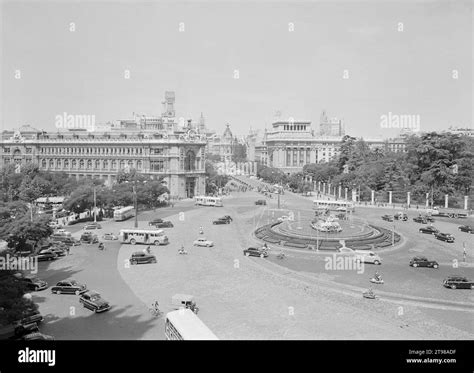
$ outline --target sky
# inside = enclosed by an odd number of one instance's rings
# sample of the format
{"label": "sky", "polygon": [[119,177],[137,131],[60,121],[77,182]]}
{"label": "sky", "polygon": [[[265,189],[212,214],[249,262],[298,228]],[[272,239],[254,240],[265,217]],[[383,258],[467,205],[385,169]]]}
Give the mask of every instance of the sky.
{"label": "sky", "polygon": [[[55,132],[55,117],[65,112],[74,115],[94,115],[98,123],[130,118],[133,112],[159,116],[165,91],[175,91],[177,117],[198,119],[202,111],[208,127],[222,133],[227,122],[236,135],[245,135],[250,129],[270,129],[278,111],[281,119],[309,120],[317,131],[322,109],[330,116],[344,119],[347,134],[368,137],[390,137],[399,130],[381,127],[381,118],[385,115],[410,115],[419,119],[421,131],[443,130],[451,126],[472,127],[473,117],[472,68],[473,64],[472,1],[453,1],[394,2],[382,1],[335,1],[220,2],[212,1],[175,2],[87,1],[56,2],[36,1],[6,1],[1,4],[0,107],[1,130],[27,125]],[[125,80],[125,70],[130,70],[130,78]]]}

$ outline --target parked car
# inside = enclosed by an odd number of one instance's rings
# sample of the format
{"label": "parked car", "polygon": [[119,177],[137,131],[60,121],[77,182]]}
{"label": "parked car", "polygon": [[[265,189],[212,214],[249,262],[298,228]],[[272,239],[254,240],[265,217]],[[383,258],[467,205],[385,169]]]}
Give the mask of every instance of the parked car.
{"label": "parked car", "polygon": [[426,257],[422,256],[417,256],[413,258],[410,261],[409,265],[416,268],[417,267],[425,267],[438,269],[439,265],[436,261],[428,260]]}
{"label": "parked car", "polygon": [[255,200],[255,205],[266,205],[266,200],[257,200],[256,202]]}
{"label": "parked car", "polygon": [[47,225],[51,228],[54,229],[58,229],[63,228],[63,225],[60,224],[56,222],[51,222]]}
{"label": "parked car", "polygon": [[90,224],[86,224],[83,228],[83,230],[91,230],[102,229],[102,226],[98,223],[88,223]]}
{"label": "parked car", "polygon": [[50,250],[46,251],[43,251],[37,254],[36,256],[38,261],[49,261],[56,260],[58,257],[59,256],[52,251]]}
{"label": "parked car", "polygon": [[383,215],[381,218],[386,221],[392,222],[394,221],[394,217],[391,215]]}
{"label": "parked car", "polygon": [[142,264],[153,263],[157,263],[156,257],[154,255],[145,253],[140,251],[136,252],[134,252],[131,256],[129,260],[131,265]]}
{"label": "parked car", "polygon": [[90,232],[84,232],[81,236],[80,240],[83,242],[91,244],[97,243],[99,242],[98,237],[97,235],[93,234]]}
{"label": "parked car", "polygon": [[214,246],[214,245],[213,241],[208,240],[204,237],[201,237],[199,238],[193,242],[194,247],[195,246],[199,246],[210,247]]}
{"label": "parked car", "polygon": [[38,278],[34,276],[23,276],[25,277],[20,277],[19,280],[25,284],[28,288],[29,290],[38,291],[46,289],[48,287],[48,283],[45,281]]}
{"label": "parked car", "polygon": [[428,222],[426,218],[425,217],[417,216],[419,217],[415,217],[414,216],[413,221],[418,223],[427,224]]}
{"label": "parked car", "polygon": [[455,239],[451,234],[438,232],[438,233],[435,234],[435,237],[439,240],[444,241],[450,243],[454,243]]}
{"label": "parked car", "polygon": [[66,254],[66,250],[63,248],[55,245],[51,245],[50,247],[46,249],[42,249],[39,253],[39,254],[48,252],[52,252],[58,256],[65,256]]}
{"label": "parked car", "polygon": [[459,226],[458,229],[459,230],[463,232],[474,234],[474,228],[470,226],[464,225],[463,226]]}
{"label": "parked car", "polygon": [[105,240],[118,240],[118,237],[115,235],[111,233],[106,233],[101,237]]}
{"label": "parked car", "polygon": [[268,255],[267,251],[260,248],[253,247],[249,247],[249,248],[243,250],[243,254],[246,256],[257,256],[262,258],[267,257],[268,257]]}
{"label": "parked car", "polygon": [[81,244],[80,240],[77,239],[72,237],[68,237],[63,240],[63,241],[66,245],[71,246],[77,246],[81,245]]}
{"label": "parked car", "polygon": [[40,312],[37,310],[33,310],[31,309],[24,312],[21,319],[17,320],[12,323],[17,327],[26,327],[33,324],[39,325],[44,319]]}
{"label": "parked car", "polygon": [[432,226],[427,226],[419,229],[419,232],[422,233],[431,234],[435,234],[439,232],[439,230]]}
{"label": "parked car", "polygon": [[87,291],[80,296],[79,301],[84,307],[89,309],[97,313],[108,311],[110,308],[110,304],[102,298],[98,292],[90,290],[92,291]]}
{"label": "parked car", "polygon": [[174,227],[174,226],[171,221],[161,221],[163,222],[153,224],[155,228],[170,228]]}
{"label": "parked car", "polygon": [[22,337],[21,336],[21,340],[27,341],[40,340],[54,340],[54,337],[41,333],[38,331],[39,332],[35,332],[27,334]]}
{"label": "parked car", "polygon": [[79,295],[87,291],[87,286],[83,284],[81,284],[74,280],[66,280],[58,282],[55,286],[54,285],[51,289],[52,294],[72,294]]}
{"label": "parked car", "polygon": [[427,221],[432,223],[436,221],[435,220],[432,216],[427,215],[429,216],[426,216],[424,217]]}
{"label": "parked car", "polygon": [[154,226],[154,225],[159,223],[163,223],[163,219],[159,218],[157,218],[153,220],[148,223],[149,226]]}
{"label": "parked car", "polygon": [[213,221],[214,226],[215,225],[226,224],[230,224],[230,220],[226,220],[224,219],[220,218]]}
{"label": "parked car", "polygon": [[474,283],[473,281],[469,281],[466,277],[458,276],[449,276],[448,278],[444,280],[443,285],[444,287],[454,289],[474,289]]}

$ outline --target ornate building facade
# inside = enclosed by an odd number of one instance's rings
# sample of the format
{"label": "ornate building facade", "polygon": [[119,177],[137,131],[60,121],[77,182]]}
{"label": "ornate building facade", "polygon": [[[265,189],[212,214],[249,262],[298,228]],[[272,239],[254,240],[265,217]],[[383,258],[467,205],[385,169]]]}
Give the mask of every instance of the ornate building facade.
{"label": "ornate building facade", "polygon": [[[247,153],[250,161],[256,161],[264,165],[277,168],[288,174],[296,172],[301,172],[305,164],[327,162],[339,154],[341,144],[345,131],[342,120],[328,119],[323,111],[319,131],[316,135],[312,129],[310,121],[283,121],[279,120],[274,122],[271,130],[266,130],[261,140],[251,132],[247,138]],[[405,151],[405,143],[402,137],[394,139],[363,139],[371,149],[379,148],[383,150],[398,152]]]}
{"label": "ornate building facade", "polygon": [[205,153],[206,139],[190,128],[179,131],[165,131],[116,128],[103,132],[80,130],[69,130],[49,133],[35,129],[28,125],[16,130],[3,131],[1,138],[0,161],[1,166],[12,164],[21,166],[30,163],[37,163],[42,171],[65,172],[72,177],[80,178],[96,178],[105,179],[107,185],[111,185],[115,182],[118,172],[133,168],[153,179],[163,178],[170,191],[170,195],[186,198],[205,193]]}

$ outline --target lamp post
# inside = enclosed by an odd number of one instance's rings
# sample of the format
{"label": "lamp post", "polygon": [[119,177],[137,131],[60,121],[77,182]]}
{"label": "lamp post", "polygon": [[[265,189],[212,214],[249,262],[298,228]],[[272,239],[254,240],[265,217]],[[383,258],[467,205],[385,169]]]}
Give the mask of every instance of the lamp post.
{"label": "lamp post", "polygon": [[135,215],[134,227],[137,228],[138,228],[138,206],[137,202],[136,185],[136,181],[134,181],[134,184],[132,188],[133,192],[134,199]]}
{"label": "lamp post", "polygon": [[96,207],[96,189],[95,185],[93,189],[94,207],[94,223],[98,222],[97,221],[96,217],[97,213],[95,212],[97,212]]}

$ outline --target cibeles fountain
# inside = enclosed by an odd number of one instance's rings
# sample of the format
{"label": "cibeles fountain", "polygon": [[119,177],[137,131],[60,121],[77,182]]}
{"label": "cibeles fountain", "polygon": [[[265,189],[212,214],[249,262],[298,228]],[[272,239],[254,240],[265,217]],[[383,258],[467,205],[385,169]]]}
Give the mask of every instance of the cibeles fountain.
{"label": "cibeles fountain", "polygon": [[333,215],[326,216],[326,217],[319,215],[311,222],[311,227],[316,230],[320,232],[331,233],[335,233],[342,232],[342,228],[339,222],[339,218]]}
{"label": "cibeles fountain", "polygon": [[336,251],[345,246],[355,249],[364,250],[371,250],[396,244],[400,241],[400,236],[390,230],[369,224],[363,219],[354,214],[339,212],[335,214],[327,212],[316,212],[312,210],[303,210],[289,214],[289,219],[269,221],[266,225],[260,227],[254,231],[254,236],[264,243],[271,244],[279,247],[306,250]]}

